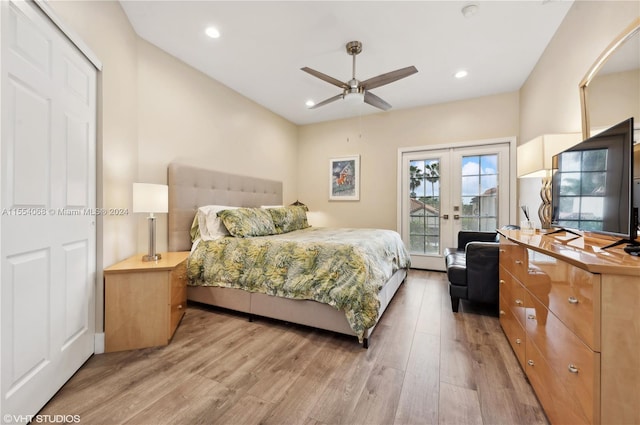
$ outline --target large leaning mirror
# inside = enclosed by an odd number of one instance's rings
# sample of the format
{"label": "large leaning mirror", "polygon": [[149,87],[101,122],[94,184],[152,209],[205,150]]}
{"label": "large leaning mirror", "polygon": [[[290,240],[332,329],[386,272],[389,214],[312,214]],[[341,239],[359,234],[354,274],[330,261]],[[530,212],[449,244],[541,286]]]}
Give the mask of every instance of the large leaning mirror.
{"label": "large leaning mirror", "polygon": [[589,70],[579,85],[582,111],[582,132],[585,139],[598,132],[633,116],[636,128],[640,125],[640,18],[636,18],[603,52]]}

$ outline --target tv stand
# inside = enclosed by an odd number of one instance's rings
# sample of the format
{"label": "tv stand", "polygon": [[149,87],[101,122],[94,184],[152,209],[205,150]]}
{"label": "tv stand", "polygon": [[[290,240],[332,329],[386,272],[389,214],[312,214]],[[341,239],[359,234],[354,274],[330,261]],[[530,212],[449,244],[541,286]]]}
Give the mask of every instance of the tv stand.
{"label": "tv stand", "polygon": [[576,231],[570,229],[562,228],[564,227],[561,227],[557,228],[553,229],[555,230],[546,233],[546,235],[551,235],[559,233],[564,232],[575,235],[578,237],[583,237],[584,235]]}
{"label": "tv stand", "polygon": [[601,248],[602,250],[610,248],[624,244],[626,244],[634,246],[640,246],[640,242],[636,240],[625,239],[621,239],[617,241],[605,246]]}

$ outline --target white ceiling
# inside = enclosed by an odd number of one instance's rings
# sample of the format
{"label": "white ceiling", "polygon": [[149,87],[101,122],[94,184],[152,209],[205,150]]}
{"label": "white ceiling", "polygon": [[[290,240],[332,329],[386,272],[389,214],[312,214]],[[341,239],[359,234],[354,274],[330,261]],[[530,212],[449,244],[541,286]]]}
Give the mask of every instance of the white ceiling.
{"label": "white ceiling", "polygon": [[[345,82],[351,78],[351,57],[346,53],[345,44],[353,39],[363,42],[363,52],[357,56],[356,78],[362,81],[379,74],[412,65],[417,67],[419,73],[371,91],[392,105],[395,110],[515,91],[522,86],[571,6],[572,1],[474,1],[479,7],[475,15],[465,18],[460,10],[471,1],[169,1],[120,1],[136,32],[144,39],[293,123],[304,124],[344,118],[360,114],[383,113],[366,103],[356,109],[341,100],[311,111],[304,105],[308,98],[318,102],[340,93],[341,89],[301,71],[301,67],[307,66]],[[216,26],[222,35],[213,40],[203,33],[208,25]],[[462,68],[470,74],[465,79],[457,80],[452,75]]]}

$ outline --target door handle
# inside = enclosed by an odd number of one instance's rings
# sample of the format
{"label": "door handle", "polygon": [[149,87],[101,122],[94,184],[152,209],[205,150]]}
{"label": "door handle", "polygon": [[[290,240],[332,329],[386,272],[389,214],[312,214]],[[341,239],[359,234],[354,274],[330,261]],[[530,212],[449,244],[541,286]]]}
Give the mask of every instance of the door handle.
{"label": "door handle", "polygon": [[459,220],[460,219],[460,215],[456,214],[452,217],[456,220]]}
{"label": "door handle", "polygon": [[445,214],[441,216],[443,217],[441,218],[445,219],[449,219],[449,215],[447,214]]}

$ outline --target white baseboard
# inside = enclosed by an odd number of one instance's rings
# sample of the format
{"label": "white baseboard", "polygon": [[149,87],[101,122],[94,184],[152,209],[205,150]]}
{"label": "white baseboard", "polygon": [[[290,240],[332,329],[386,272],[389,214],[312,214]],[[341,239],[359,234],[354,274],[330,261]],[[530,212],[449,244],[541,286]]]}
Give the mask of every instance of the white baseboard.
{"label": "white baseboard", "polygon": [[97,354],[101,354],[105,352],[105,334],[103,333],[96,333],[94,339],[94,353]]}

